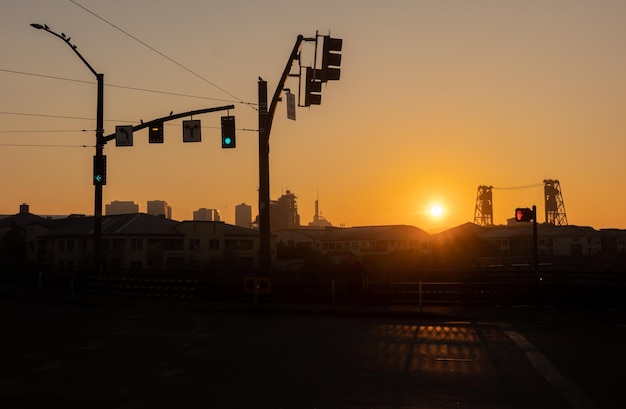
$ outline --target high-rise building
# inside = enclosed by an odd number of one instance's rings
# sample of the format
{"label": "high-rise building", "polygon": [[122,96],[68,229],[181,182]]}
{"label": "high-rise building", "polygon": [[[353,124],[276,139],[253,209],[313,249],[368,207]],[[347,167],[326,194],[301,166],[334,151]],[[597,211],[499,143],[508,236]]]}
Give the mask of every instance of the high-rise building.
{"label": "high-rise building", "polygon": [[105,215],[113,215],[126,214],[139,213],[139,205],[134,203],[134,201],[114,201],[109,204],[106,204],[105,209]]}
{"label": "high-rise building", "polygon": [[218,209],[214,209],[201,208],[193,212],[193,221],[221,221],[220,213]]}
{"label": "high-rise building", "polygon": [[235,225],[241,227],[248,228],[252,228],[252,206],[243,203],[235,207]]}
{"label": "high-rise building", "polygon": [[271,231],[283,229],[291,229],[300,227],[300,218],[298,211],[296,200],[296,196],[288,190],[278,200],[272,201],[270,207],[271,227]]}
{"label": "high-rise building", "polygon": [[172,219],[172,210],[171,206],[168,206],[167,202],[160,200],[147,201],[147,214],[158,216],[163,216],[167,219]]}

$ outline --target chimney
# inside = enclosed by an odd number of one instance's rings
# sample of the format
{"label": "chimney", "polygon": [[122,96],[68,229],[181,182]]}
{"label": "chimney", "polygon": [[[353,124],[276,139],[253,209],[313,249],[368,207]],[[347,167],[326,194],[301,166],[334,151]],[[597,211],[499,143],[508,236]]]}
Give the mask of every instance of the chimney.
{"label": "chimney", "polygon": [[24,203],[20,205],[19,210],[19,214],[28,214],[29,212],[29,205],[25,203]]}

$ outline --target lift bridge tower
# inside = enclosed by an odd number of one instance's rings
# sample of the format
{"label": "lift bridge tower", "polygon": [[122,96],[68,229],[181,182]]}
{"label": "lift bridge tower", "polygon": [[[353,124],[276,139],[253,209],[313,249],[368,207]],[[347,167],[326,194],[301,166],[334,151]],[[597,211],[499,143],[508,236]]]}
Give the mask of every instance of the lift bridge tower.
{"label": "lift bridge tower", "polygon": [[560,185],[558,180],[544,180],[545,215],[545,220],[547,224],[558,226],[564,226],[568,225],[563,198],[561,191]]}
{"label": "lift bridge tower", "polygon": [[478,188],[474,218],[474,223],[478,225],[485,226],[493,225],[493,215],[492,186],[481,185]]}

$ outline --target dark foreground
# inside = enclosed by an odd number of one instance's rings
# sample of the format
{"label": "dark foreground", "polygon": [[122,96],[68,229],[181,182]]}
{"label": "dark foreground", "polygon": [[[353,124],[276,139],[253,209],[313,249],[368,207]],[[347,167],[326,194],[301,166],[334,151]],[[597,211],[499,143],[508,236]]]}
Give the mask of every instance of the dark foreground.
{"label": "dark foreground", "polygon": [[426,308],[423,312],[410,308],[372,307],[337,305],[333,311],[329,306],[210,304],[201,302],[157,301],[84,296],[70,301],[32,295],[25,297],[0,292],[2,339],[0,358],[0,408],[13,408],[277,408],[624,408],[626,403],[622,396],[626,359],[626,315],[622,309],[572,309],[547,307],[493,308]]}

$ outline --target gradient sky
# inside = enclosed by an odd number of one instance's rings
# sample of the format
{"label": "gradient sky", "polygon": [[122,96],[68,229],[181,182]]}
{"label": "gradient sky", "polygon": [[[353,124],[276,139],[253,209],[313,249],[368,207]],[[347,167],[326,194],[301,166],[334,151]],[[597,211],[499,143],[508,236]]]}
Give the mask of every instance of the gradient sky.
{"label": "gradient sky", "polygon": [[[298,109],[296,122],[287,119],[285,103],[279,104],[271,135],[270,171],[272,200],[288,189],[297,195],[302,225],[312,220],[318,194],[322,213],[335,226],[407,224],[433,231],[473,221],[478,185],[494,185],[494,223],[503,225],[517,207],[536,206],[543,216],[543,179],[559,179],[569,223],[600,228],[626,228],[626,114],[626,1],[531,1],[307,0],[223,1],[175,0],[1,0],[0,5],[0,214],[16,214],[20,203],[28,203],[34,214],[93,213],[92,161],[95,139],[96,93],[95,77],[64,42],[29,25],[37,22],[68,35],[88,62],[105,77],[105,134],[113,134],[116,125],[133,125],[175,112],[236,104],[237,149],[221,150],[219,123],[222,113],[202,114],[202,144],[182,144],[181,120],[166,125],[164,145],[147,144],[147,130],[136,132],[132,149],[107,143],[108,171],[103,201],[134,200],[146,212],[146,200],[163,199],[172,206],[174,220],[189,220],[198,207],[218,208],[224,221],[234,224],[234,207],[244,201],[258,211],[258,117],[255,109],[258,76],[267,80],[271,98],[298,35],[313,36],[317,31],[344,39],[341,79],[323,87],[322,105]],[[314,46],[302,46],[302,65],[312,64]],[[445,209],[440,218],[431,216],[428,209],[437,202]],[[297,79],[291,77],[285,86],[297,91]],[[111,85],[159,91],[155,93],[119,88]],[[40,76],[57,77],[89,82],[64,81]],[[166,59],[128,34],[170,58]]]}

